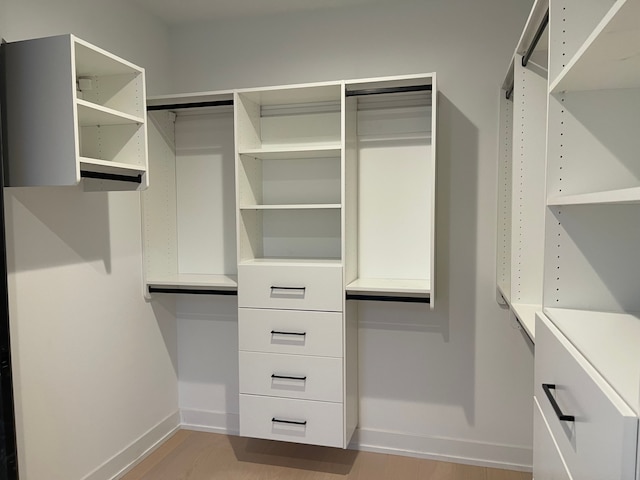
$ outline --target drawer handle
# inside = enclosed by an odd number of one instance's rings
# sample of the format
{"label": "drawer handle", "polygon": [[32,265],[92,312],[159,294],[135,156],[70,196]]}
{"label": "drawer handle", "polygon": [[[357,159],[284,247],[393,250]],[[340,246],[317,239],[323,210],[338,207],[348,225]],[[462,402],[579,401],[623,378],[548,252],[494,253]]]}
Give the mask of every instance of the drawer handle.
{"label": "drawer handle", "polygon": [[292,332],[280,331],[272,330],[271,333],[273,335],[282,335],[301,336],[306,336],[306,332]]}
{"label": "drawer handle", "polygon": [[542,384],[542,387],[557,416],[559,420],[564,421],[574,422],[576,418],[572,415],[567,415],[562,412],[561,409],[551,391],[556,389],[556,385],[552,384]]}
{"label": "drawer handle", "polygon": [[271,377],[273,379],[285,379],[289,380],[306,381],[307,377],[308,376],[294,376],[282,375],[272,374]]}
{"label": "drawer handle", "polygon": [[279,293],[275,291],[285,291],[280,293],[294,294],[302,296],[304,296],[306,289],[306,287],[296,287],[276,286],[271,286],[270,288],[272,294],[277,293]]}
{"label": "drawer handle", "polygon": [[273,416],[272,421],[274,423],[288,424],[306,426],[307,422],[305,419],[305,421],[301,421],[289,420],[279,419]]}

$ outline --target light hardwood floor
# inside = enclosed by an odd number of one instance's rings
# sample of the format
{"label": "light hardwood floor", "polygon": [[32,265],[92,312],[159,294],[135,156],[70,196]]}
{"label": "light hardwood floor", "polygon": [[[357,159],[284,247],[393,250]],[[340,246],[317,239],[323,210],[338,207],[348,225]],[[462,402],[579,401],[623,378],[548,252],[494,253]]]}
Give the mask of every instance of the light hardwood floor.
{"label": "light hardwood floor", "polygon": [[461,465],[407,457],[268,441],[184,430],[180,430],[121,480],[304,480],[531,480],[531,474],[527,473]]}

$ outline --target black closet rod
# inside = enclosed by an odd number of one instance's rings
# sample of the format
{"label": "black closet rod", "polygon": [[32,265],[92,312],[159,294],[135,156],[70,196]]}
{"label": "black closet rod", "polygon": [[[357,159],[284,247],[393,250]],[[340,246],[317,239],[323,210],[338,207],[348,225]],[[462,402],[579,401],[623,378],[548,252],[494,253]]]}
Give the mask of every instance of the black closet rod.
{"label": "black closet rod", "polygon": [[88,178],[104,180],[120,181],[125,182],[138,183],[138,184],[142,183],[142,175],[131,176],[99,172],[86,171],[82,170],[80,173],[82,178]]}
{"label": "black closet rod", "polygon": [[147,111],[175,110],[176,109],[201,108],[207,107],[230,106],[234,105],[234,100],[220,100],[218,101],[211,101],[176,104],[154,105],[147,105]]}
{"label": "black closet rod", "polygon": [[432,91],[432,85],[430,84],[428,85],[415,85],[409,86],[391,87],[373,88],[369,89],[351,90],[352,91],[346,90],[345,93],[345,97],[357,96],[374,95],[381,94],[402,93],[424,91]]}
{"label": "black closet rod", "polygon": [[[540,40],[544,31],[548,24],[549,20],[549,9],[547,9],[543,18],[536,31],[531,43],[527,49],[524,56],[522,58],[521,63],[523,67],[526,67],[532,54]],[[506,92],[506,99],[510,99],[513,92],[514,86],[512,81],[510,88]]]}
{"label": "black closet rod", "polygon": [[185,294],[208,295],[218,295],[237,296],[237,291],[233,290],[205,289],[171,288],[173,287],[153,287],[149,286],[149,293],[156,293],[179,294]]}
{"label": "black closet rod", "polygon": [[375,301],[393,302],[410,303],[421,303],[430,304],[430,297],[419,297],[397,296],[368,295],[346,293],[346,300],[352,300]]}

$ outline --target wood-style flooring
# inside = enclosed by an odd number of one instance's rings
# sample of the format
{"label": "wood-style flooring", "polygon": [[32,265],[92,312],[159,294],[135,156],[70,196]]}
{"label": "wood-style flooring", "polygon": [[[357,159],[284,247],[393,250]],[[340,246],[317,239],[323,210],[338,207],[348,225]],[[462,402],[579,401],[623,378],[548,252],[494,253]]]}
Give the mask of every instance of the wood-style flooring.
{"label": "wood-style flooring", "polygon": [[401,456],[303,445],[245,438],[185,430],[180,430],[143,461],[121,479],[124,480],[349,480],[531,480],[532,474],[481,467],[476,467]]}

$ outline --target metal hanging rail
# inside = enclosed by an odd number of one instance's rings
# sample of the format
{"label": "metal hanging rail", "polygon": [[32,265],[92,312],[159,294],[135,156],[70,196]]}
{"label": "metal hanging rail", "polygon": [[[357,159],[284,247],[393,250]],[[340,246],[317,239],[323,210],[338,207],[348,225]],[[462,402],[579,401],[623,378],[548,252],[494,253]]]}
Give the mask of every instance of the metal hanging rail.
{"label": "metal hanging rail", "polygon": [[147,111],[151,111],[174,110],[179,109],[202,108],[208,107],[229,106],[234,106],[234,100],[219,100],[217,101],[194,102],[190,103],[176,104],[150,105],[147,106]]}
{"label": "metal hanging rail", "polygon": [[424,91],[432,91],[432,84],[427,85],[417,85],[409,86],[391,87],[377,88],[354,90],[345,90],[345,97],[373,95],[383,94],[402,93]]}
{"label": "metal hanging rail", "polygon": [[233,290],[207,289],[184,288],[164,287],[156,287],[150,286],[148,289],[149,293],[181,294],[210,295],[218,295],[237,296],[237,291]]}
{"label": "metal hanging rail", "polygon": [[[522,58],[521,63],[523,67],[527,66],[528,62],[541,38],[543,33],[547,26],[549,22],[549,9],[547,9],[545,14],[538,27],[533,37],[531,42]],[[507,100],[511,99],[512,94],[514,89],[514,84],[512,80],[510,88],[506,89],[505,95]]]}
{"label": "metal hanging rail", "polygon": [[82,170],[80,173],[82,178],[88,178],[104,180],[108,180],[125,182],[138,183],[138,184],[142,183],[142,175],[132,176],[123,175],[106,173],[102,172],[98,172],[86,171]]}

